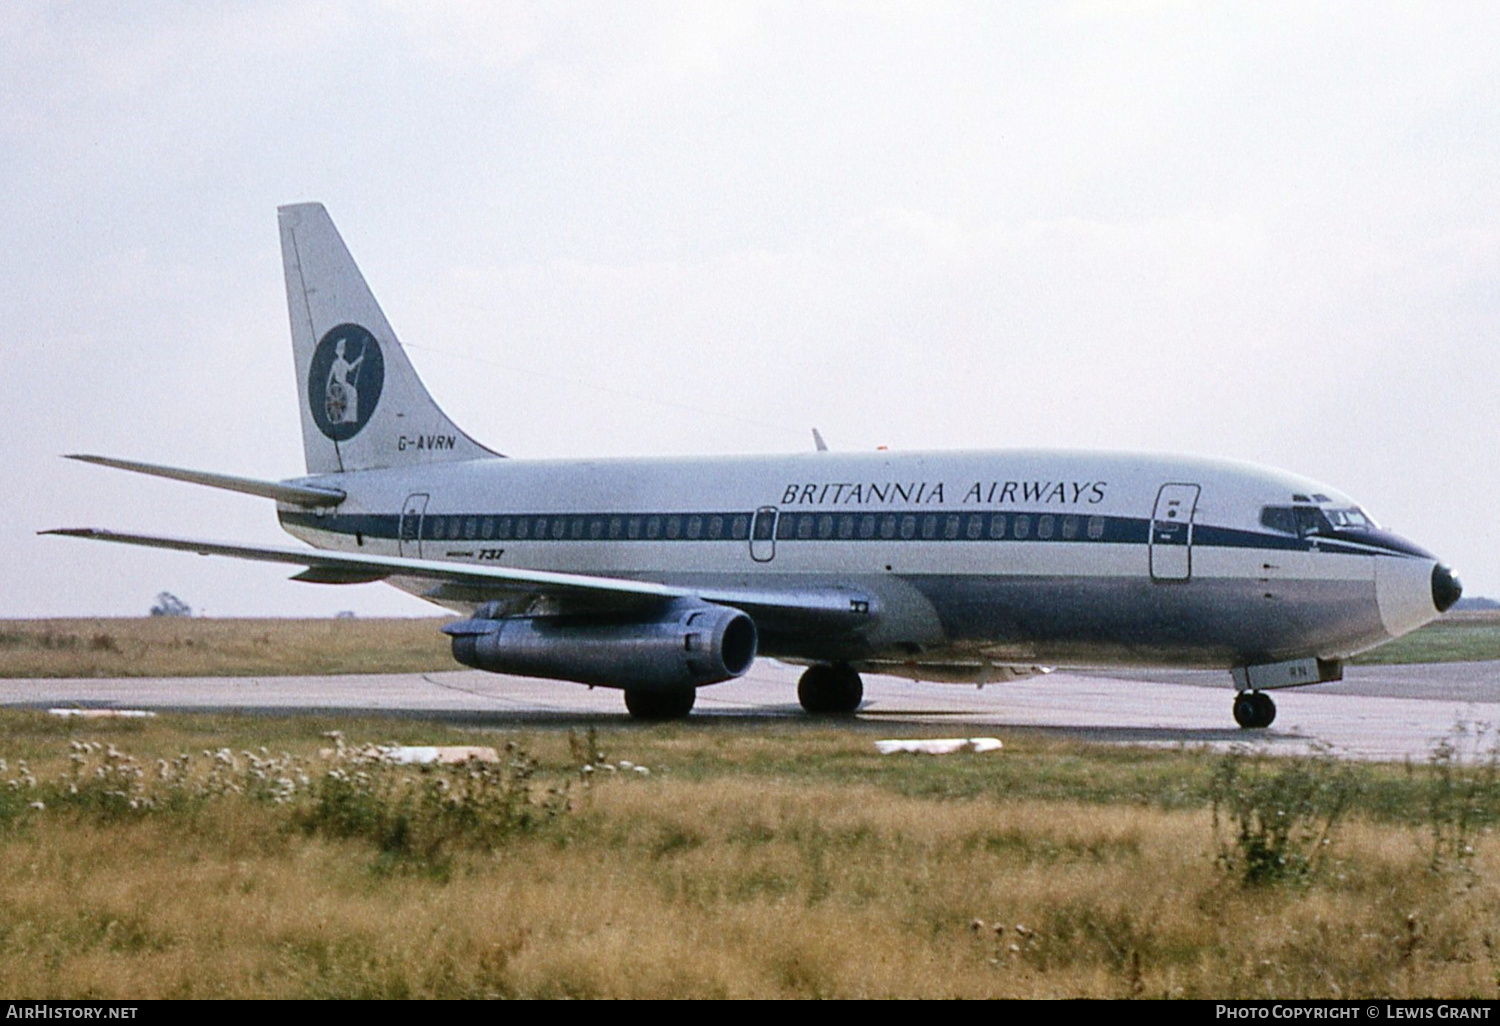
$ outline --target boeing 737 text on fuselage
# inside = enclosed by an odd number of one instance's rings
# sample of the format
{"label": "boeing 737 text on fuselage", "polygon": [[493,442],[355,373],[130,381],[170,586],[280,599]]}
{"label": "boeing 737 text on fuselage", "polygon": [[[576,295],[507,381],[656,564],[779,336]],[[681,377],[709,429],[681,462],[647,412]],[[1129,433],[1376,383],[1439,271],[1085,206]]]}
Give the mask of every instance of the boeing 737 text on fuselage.
{"label": "boeing 737 text on fuselage", "polygon": [[278,483],[97,456],[73,458],[274,499],[283,527],[315,548],[277,548],[76,528],[51,533],[300,566],[294,579],[331,585],[384,580],[466,617],[445,626],[458,662],[485,670],[620,688],[632,715],[674,718],[690,712],[697,688],[741,676],[760,655],[806,665],[798,697],[810,713],[852,713],[863,699],[862,672],[977,685],[1015,679],[1052,667],[1168,666],[1228,669],[1236,689],[1233,714],[1242,727],[1267,727],[1276,713],[1268,690],[1340,679],[1344,659],[1434,620],[1460,597],[1460,583],[1429,552],[1378,527],[1351,498],[1328,486],[1256,465],[1183,456],[1051,451],[808,453],[740,458],[565,460],[507,459],[468,437],[433,403],[322,205],[301,203],[278,211],[308,474]]}

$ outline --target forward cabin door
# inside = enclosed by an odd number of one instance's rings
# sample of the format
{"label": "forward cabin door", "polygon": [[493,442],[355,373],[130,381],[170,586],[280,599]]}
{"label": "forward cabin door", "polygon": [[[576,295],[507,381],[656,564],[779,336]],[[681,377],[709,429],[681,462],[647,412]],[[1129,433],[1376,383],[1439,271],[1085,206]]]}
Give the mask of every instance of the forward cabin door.
{"label": "forward cabin door", "polygon": [[1193,519],[1200,490],[1197,484],[1169,483],[1160,487],[1153,511],[1149,542],[1150,575],[1154,581],[1181,582],[1191,578]]}
{"label": "forward cabin door", "polygon": [[415,493],[408,496],[404,504],[398,531],[399,547],[399,554],[404,557],[421,558],[422,523],[430,495],[423,493]]}

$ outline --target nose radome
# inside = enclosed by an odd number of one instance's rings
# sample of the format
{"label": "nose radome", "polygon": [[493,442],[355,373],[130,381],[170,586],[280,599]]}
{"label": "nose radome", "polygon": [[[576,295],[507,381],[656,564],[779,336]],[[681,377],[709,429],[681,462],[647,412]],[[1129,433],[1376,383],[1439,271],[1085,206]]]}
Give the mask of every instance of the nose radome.
{"label": "nose radome", "polygon": [[1431,577],[1432,598],[1435,608],[1440,612],[1445,612],[1457,602],[1462,594],[1462,586],[1460,581],[1448,567],[1439,564],[1434,566]]}

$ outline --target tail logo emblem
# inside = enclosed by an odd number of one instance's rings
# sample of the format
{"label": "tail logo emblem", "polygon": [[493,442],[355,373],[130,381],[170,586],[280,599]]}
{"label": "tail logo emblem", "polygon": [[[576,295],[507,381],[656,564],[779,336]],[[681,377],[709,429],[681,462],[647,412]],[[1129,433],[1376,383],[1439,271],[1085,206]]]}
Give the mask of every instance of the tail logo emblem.
{"label": "tail logo emblem", "polygon": [[356,436],[373,415],[380,397],[384,381],[384,362],[379,343],[368,330],[358,324],[341,324],[323,335],[314,353],[307,382],[308,399],[313,418],[321,432],[333,441],[345,441]]}

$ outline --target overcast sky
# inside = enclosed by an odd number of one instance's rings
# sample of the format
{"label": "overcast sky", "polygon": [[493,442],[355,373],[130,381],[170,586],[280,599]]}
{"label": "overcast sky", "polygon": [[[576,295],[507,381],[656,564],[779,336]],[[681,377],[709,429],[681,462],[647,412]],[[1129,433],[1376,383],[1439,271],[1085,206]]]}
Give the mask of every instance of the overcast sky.
{"label": "overcast sky", "polygon": [[270,503],[63,461],[62,452],[92,452],[274,479],[303,471],[275,215],[278,203],[325,202],[437,400],[473,436],[511,455],[673,455],[805,450],[815,424],[835,448],[1069,447],[1192,451],[1285,467],[1350,492],[1384,523],[1449,560],[1474,594],[1500,595],[1500,429],[1500,4],[1484,3],[618,3],[376,2],[64,3],[9,0],[0,16],[0,254],[0,402],[6,422],[0,496],[0,616],[143,614],[161,589],[212,615],[420,613],[432,609],[379,584],[337,588],[286,582],[287,569],[35,536],[39,528],[86,525],[285,545]]}

